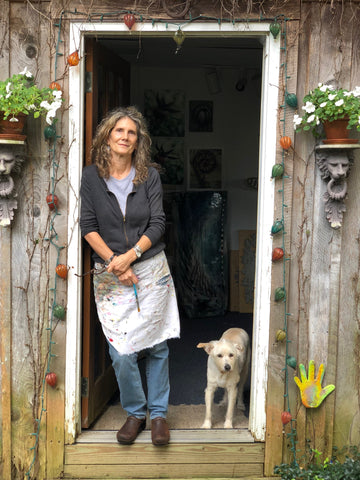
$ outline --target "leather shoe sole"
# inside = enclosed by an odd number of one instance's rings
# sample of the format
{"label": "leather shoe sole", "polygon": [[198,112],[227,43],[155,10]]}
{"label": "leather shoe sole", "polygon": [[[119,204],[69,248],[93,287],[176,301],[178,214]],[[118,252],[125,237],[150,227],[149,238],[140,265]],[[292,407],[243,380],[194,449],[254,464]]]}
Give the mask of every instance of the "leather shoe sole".
{"label": "leather shoe sole", "polygon": [[118,431],[116,436],[117,440],[120,444],[128,445],[133,443],[141,431],[145,429],[146,423],[146,419],[139,419],[133,416],[128,416],[126,421],[122,428]]}
{"label": "leather shoe sole", "polygon": [[151,421],[151,436],[153,445],[158,446],[163,446],[168,444],[170,439],[170,434],[168,426],[165,418],[161,417],[157,417]]}

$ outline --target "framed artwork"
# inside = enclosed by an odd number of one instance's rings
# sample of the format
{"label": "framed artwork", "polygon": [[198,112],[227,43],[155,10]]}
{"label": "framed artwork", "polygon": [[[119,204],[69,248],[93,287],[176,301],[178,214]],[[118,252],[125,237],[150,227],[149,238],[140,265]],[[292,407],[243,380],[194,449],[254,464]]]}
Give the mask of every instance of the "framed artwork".
{"label": "framed artwork", "polygon": [[221,167],[222,153],[222,149],[191,149],[189,153],[189,189],[209,189],[213,190],[222,188],[222,171]]}
{"label": "framed artwork", "polygon": [[163,184],[174,186],[184,185],[184,143],[183,139],[178,138],[158,137],[154,137],[152,145],[152,159],[162,167],[162,171],[160,173]]}
{"label": "framed artwork", "polygon": [[189,102],[189,132],[213,132],[213,101],[200,101],[194,100]]}
{"label": "framed artwork", "polygon": [[178,90],[161,90],[157,91],[148,89],[144,93],[144,114],[148,122],[150,134],[151,136],[168,137],[183,137],[185,132],[185,95],[184,91]]}

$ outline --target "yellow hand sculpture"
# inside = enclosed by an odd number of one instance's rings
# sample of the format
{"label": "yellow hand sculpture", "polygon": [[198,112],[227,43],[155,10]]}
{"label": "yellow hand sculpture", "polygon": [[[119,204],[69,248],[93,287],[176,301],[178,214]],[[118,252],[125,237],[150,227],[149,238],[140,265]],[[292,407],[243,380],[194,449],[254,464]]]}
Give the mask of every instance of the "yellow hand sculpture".
{"label": "yellow hand sculpture", "polygon": [[314,375],[315,365],[313,359],[309,363],[309,374],[307,379],[306,375],[306,371],[304,365],[300,363],[299,367],[301,378],[301,380],[295,375],[294,380],[299,388],[300,389],[302,402],[307,408],[314,408],[318,407],[327,396],[335,389],[335,385],[329,385],[323,388],[322,388],[321,384],[323,379],[324,373],[324,365],[322,364],[320,365],[317,377],[315,380]]}

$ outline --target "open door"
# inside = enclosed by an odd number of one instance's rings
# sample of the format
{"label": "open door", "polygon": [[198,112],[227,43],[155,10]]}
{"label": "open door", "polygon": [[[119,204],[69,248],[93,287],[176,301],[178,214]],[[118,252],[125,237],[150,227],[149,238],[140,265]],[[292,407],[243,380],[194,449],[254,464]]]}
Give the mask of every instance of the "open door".
{"label": "open door", "polygon": [[[91,275],[85,275],[83,282],[83,313],[82,336],[82,428],[88,428],[102,411],[117,389],[117,384],[109,356],[106,341],[97,314],[93,291],[92,279]],[[129,64],[102,46],[93,38],[88,38],[86,42],[85,111],[85,153],[84,166],[91,163],[90,152],[92,140],[96,127],[105,114],[112,109],[129,103],[130,69]],[[90,247],[84,241],[83,250],[83,271],[88,272],[92,268]]]}

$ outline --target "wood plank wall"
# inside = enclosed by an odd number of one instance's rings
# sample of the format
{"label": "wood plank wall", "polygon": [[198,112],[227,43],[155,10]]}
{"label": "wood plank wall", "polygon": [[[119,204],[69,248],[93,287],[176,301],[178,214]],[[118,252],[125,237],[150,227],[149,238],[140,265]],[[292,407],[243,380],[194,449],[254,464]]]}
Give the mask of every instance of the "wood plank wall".
{"label": "wood plank wall", "polygon": [[[352,168],[348,184],[347,210],[341,231],[332,231],[325,218],[322,199],[324,186],[315,165],[313,150],[314,142],[310,135],[297,134],[287,165],[287,173],[292,180],[287,186],[286,196],[289,200],[285,222],[290,224],[287,245],[291,258],[287,281],[289,297],[291,352],[306,368],[310,358],[327,366],[323,384],[335,383],[336,389],[317,410],[308,411],[301,405],[296,386],[291,386],[291,409],[297,416],[298,448],[304,449],[309,438],[312,446],[328,456],[332,446],[360,443],[359,311],[360,221],[359,157]],[[39,142],[44,126],[32,121],[28,126],[28,158],[16,183],[19,206],[11,229],[0,231],[0,260],[2,276],[0,287],[1,339],[0,349],[2,364],[0,373],[2,430],[1,441],[2,462],[0,468],[1,477],[8,480],[13,469],[13,478],[21,478],[28,469],[32,456],[34,413],[39,414],[38,393],[41,386],[41,375],[34,376],[34,364],[43,369],[47,346],[47,327],[57,253],[47,242],[50,220],[47,206],[44,200],[51,184],[51,159],[46,142]],[[290,87],[301,101],[304,94],[318,83],[335,80],[344,86],[353,87],[360,84],[359,59],[359,2],[292,1],[262,2],[262,17],[284,14],[289,18],[289,37],[291,44],[288,61],[291,75]],[[63,6],[55,1],[33,2],[1,1],[0,25],[0,78],[27,68],[36,74],[40,85],[44,86],[54,79],[55,37],[57,33],[52,20],[58,19]],[[58,386],[48,393],[41,432],[39,454],[32,472],[38,479],[58,477],[62,472],[64,453],[64,393],[65,325],[60,323],[55,332],[54,360],[52,366],[58,375]],[[266,475],[271,475],[275,464],[288,457],[288,450],[280,419],[280,413],[284,407],[283,388],[283,352],[274,343],[274,334],[280,325],[277,305],[273,305],[271,314],[269,372],[267,413],[268,417],[265,454]],[[57,243],[65,245],[67,228],[66,201],[69,186],[66,178],[68,140],[66,136],[67,122],[65,101],[65,113],[58,126],[62,139],[57,156],[58,169],[56,184],[62,215],[56,219]],[[192,15],[228,16],[228,12],[220,11],[215,3],[194,0]],[[134,7],[127,2],[93,1],[91,8],[102,12]],[[235,17],[260,16],[253,1],[253,11],[249,13],[244,2],[235,13]],[[60,77],[66,96],[67,76],[64,59],[58,57]],[[66,284],[58,283],[58,302],[66,303]],[[69,22],[65,22],[62,49],[66,53]],[[71,8],[85,9],[82,2],[72,2]],[[274,269],[273,286],[277,286],[280,276]],[[60,261],[66,264],[66,248],[60,254]],[[274,218],[280,213],[277,201]],[[291,125],[289,117],[285,124]],[[279,122],[279,137],[282,132]]]}

